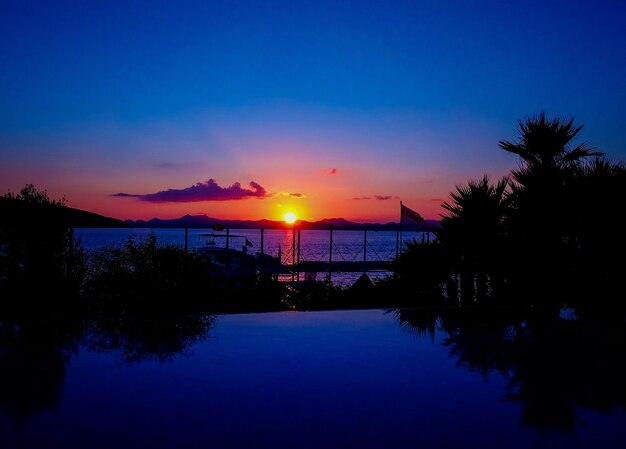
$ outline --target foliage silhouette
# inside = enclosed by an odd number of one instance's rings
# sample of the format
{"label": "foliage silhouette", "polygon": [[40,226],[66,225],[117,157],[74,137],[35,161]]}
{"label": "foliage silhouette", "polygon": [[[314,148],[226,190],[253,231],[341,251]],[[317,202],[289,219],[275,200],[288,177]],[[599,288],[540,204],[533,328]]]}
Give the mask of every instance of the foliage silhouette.
{"label": "foliage silhouette", "polygon": [[[27,184],[17,195],[10,192],[0,197],[0,281],[0,287],[4,292],[5,301],[1,304],[2,308],[14,308],[35,309],[45,313],[61,308],[73,308],[77,306],[79,288],[84,272],[84,253],[80,247],[80,242],[74,238],[66,210],[65,199],[57,200],[49,198],[47,192],[36,189],[32,184]],[[62,301],[51,301],[54,296],[60,297]]]}
{"label": "foliage silhouette", "polygon": [[[575,228],[577,253],[576,266],[578,279],[592,278],[596,281],[592,289],[580,281],[576,282],[576,288],[584,290],[586,296],[594,295],[604,307],[607,300],[623,291],[623,286],[618,282],[626,267],[626,262],[623,256],[626,252],[626,236],[623,231],[621,204],[626,194],[626,166],[620,162],[614,162],[601,158],[597,158],[577,170],[572,190],[578,201],[576,208],[580,212],[571,219]],[[625,306],[617,301],[612,301],[613,306]]]}
{"label": "foliage silhouette", "polygon": [[[416,241],[408,242],[406,246],[392,266],[395,276],[393,280],[381,283],[379,287],[385,287],[389,290],[396,290],[383,295],[389,297],[399,296],[406,298],[412,304],[430,305],[442,303],[445,299],[444,287],[450,287],[454,267],[449,249],[438,240],[431,242],[422,242]],[[456,293],[450,294],[449,289],[447,292],[452,301],[456,302]]]}
{"label": "foliage silhouette", "polygon": [[492,185],[487,175],[478,180],[470,180],[465,186],[459,186],[450,194],[451,200],[441,204],[448,214],[442,215],[441,226],[436,232],[438,238],[452,256],[455,270],[460,273],[461,287],[461,301],[486,301],[488,284],[493,289],[497,284],[496,280],[501,278],[500,267],[507,254],[503,251],[505,245],[505,237],[504,220],[509,210],[509,198],[507,194],[508,180],[505,178]]}
{"label": "foliage silhouette", "polygon": [[572,146],[583,126],[575,126],[573,119],[548,118],[544,112],[519,123],[520,137],[518,142],[500,141],[500,148],[520,156],[520,167],[512,171],[511,196],[511,209],[507,224],[511,245],[510,278],[515,286],[523,287],[523,295],[531,296],[542,290],[546,300],[557,301],[572,274],[574,268],[572,264],[576,258],[576,218],[580,213],[579,202],[581,198],[575,195],[573,187],[576,172],[580,170],[587,158],[603,154],[583,144]]}
{"label": "foliage silhouette", "polygon": [[66,198],[64,196],[59,200],[51,199],[48,195],[47,190],[39,190],[32,184],[27,184],[17,193],[12,193],[10,190],[2,196],[7,199],[11,199],[21,201],[32,204],[40,204],[54,206],[66,206],[67,202]]}
{"label": "foliage silhouette", "polygon": [[499,143],[500,147],[504,150],[518,155],[522,161],[522,170],[527,169],[537,174],[555,171],[558,172],[578,164],[584,158],[604,154],[584,144],[580,144],[571,149],[571,142],[578,134],[584,126],[574,126],[574,119],[548,118],[545,112],[541,112],[535,117],[528,117],[524,123],[521,119],[518,123],[520,134],[520,140],[516,143],[504,140]]}
{"label": "foliage silhouette", "polygon": [[285,297],[285,287],[261,277],[236,277],[225,275],[193,252],[186,252],[182,247],[160,244],[153,232],[146,240],[135,240],[131,238],[121,247],[108,247],[97,250],[89,255],[82,297],[86,311],[93,315],[128,313],[138,315],[149,313],[204,313],[245,312],[276,310],[286,310]]}
{"label": "foliage silhouette", "polygon": [[[441,206],[446,210],[436,234],[451,267],[448,280],[444,282],[448,294],[441,296],[459,304],[482,303],[527,303],[580,304],[620,307],[625,306],[614,299],[623,289],[619,277],[626,267],[625,258],[621,256],[626,250],[626,238],[621,228],[621,204],[626,193],[626,170],[624,164],[603,159],[602,153],[584,144],[573,144],[583,127],[574,125],[574,119],[549,118],[543,113],[519,122],[519,141],[500,141],[500,148],[519,157],[519,167],[511,172],[511,179],[503,179],[492,185],[487,176],[458,187]],[[416,279],[430,261],[418,261],[420,248],[407,247],[395,269],[399,281]],[[433,266],[443,266],[438,258],[432,258]],[[419,290],[419,282],[414,281],[415,287]],[[443,284],[438,278],[433,284]]]}
{"label": "foliage silhouette", "polygon": [[147,239],[139,241],[129,239],[122,248],[104,248],[96,251],[90,255],[83,291],[83,296],[89,311],[96,314],[125,312],[129,313],[156,312],[183,310],[189,312],[196,310],[204,302],[210,302],[213,292],[208,277],[204,274],[202,264],[193,254],[187,254],[184,249],[176,246],[159,244],[153,232]]}

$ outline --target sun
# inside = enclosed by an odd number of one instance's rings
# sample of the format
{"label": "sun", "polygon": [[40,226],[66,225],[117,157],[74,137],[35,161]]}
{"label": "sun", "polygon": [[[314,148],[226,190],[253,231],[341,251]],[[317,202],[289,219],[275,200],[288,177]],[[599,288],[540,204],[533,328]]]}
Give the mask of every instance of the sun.
{"label": "sun", "polygon": [[287,212],[284,216],[284,220],[286,223],[293,224],[296,220],[297,219],[296,215],[292,212]]}

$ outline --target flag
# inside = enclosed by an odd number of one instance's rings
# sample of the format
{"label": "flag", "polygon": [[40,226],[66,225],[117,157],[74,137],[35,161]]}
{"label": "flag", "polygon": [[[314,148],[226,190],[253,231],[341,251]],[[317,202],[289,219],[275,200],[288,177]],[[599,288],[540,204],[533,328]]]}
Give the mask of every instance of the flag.
{"label": "flag", "polygon": [[224,230],[224,226],[216,223],[217,224],[213,224],[213,230],[218,231],[222,231]]}
{"label": "flag", "polygon": [[400,224],[415,224],[422,223],[425,221],[420,214],[413,210],[405,206],[401,202],[401,213]]}
{"label": "flag", "polygon": [[245,245],[251,247],[253,247],[253,243],[251,242],[246,238],[245,239]]}

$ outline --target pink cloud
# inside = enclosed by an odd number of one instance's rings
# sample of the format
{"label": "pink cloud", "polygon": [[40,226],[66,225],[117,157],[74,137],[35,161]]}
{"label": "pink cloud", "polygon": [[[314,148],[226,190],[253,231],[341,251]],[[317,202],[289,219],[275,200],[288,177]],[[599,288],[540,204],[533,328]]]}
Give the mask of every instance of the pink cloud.
{"label": "pink cloud", "polygon": [[384,201],[394,199],[399,199],[399,197],[398,196],[384,195],[373,195],[372,197],[368,196],[355,197],[352,199],[357,200],[369,200],[374,199]]}
{"label": "pink cloud", "polygon": [[257,198],[261,199],[269,196],[264,188],[257,183],[253,182],[249,183],[250,189],[242,188],[240,183],[236,182],[228,187],[220,187],[214,179],[209,179],[208,181],[196,183],[195,185],[181,189],[170,189],[148,194],[137,194],[119,193],[111,195],[118,197],[130,197],[137,198],[143,201],[158,203],[175,202],[225,201],[240,200],[250,198]]}
{"label": "pink cloud", "polygon": [[398,196],[384,195],[374,195],[374,197],[376,200],[380,200],[384,201],[394,199],[399,199],[399,197]]}

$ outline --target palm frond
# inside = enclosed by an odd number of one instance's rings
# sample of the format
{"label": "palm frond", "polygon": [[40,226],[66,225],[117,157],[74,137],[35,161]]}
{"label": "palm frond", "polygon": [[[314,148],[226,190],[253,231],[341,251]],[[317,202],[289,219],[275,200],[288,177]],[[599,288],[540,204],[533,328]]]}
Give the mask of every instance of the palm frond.
{"label": "palm frond", "polygon": [[585,144],[581,144],[574,149],[565,154],[563,158],[566,161],[577,161],[583,158],[594,156],[603,156],[604,154],[603,152],[599,151],[594,148],[587,147]]}

